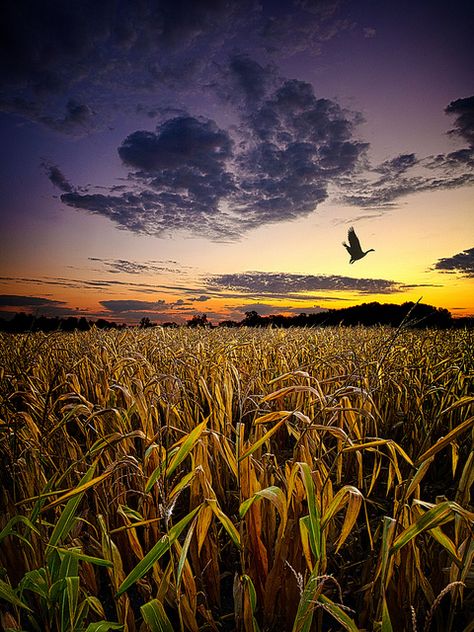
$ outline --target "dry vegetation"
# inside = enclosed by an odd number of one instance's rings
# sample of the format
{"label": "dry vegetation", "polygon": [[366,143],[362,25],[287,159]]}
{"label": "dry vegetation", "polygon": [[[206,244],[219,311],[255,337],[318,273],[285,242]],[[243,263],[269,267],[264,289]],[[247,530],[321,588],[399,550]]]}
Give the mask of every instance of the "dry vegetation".
{"label": "dry vegetation", "polygon": [[1,444],[0,601],[1,621],[5,629],[49,631],[163,630],[282,630],[473,630],[473,507],[470,492],[474,479],[473,332],[343,328],[304,330],[162,330],[164,329],[0,336],[0,440]]}

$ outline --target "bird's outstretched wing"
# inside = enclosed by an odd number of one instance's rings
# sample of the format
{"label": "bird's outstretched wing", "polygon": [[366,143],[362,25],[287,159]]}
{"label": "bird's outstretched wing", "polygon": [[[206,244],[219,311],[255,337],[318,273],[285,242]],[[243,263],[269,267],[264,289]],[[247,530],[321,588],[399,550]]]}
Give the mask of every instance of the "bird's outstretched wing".
{"label": "bird's outstretched wing", "polygon": [[361,252],[361,248],[359,240],[355,232],[353,227],[350,227],[348,233],[348,237],[349,243],[351,247],[354,252]]}

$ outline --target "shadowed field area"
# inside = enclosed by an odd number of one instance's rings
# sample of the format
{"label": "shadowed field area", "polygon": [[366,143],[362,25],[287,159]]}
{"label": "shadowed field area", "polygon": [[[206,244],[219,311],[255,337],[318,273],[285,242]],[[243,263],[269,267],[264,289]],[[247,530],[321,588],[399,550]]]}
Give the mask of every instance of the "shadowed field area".
{"label": "shadowed field area", "polygon": [[473,331],[377,328],[273,329],[156,329],[42,334],[0,335],[0,465],[2,484],[0,495],[0,609],[3,628],[41,631],[172,630],[318,631],[341,630],[472,630],[474,573],[473,509],[474,455]]}

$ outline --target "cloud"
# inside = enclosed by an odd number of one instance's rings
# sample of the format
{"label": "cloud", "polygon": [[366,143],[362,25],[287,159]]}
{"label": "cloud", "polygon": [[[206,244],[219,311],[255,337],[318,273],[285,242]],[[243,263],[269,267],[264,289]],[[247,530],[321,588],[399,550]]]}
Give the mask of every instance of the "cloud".
{"label": "cloud", "polygon": [[448,114],[454,114],[456,118],[455,120],[454,127],[449,133],[451,134],[455,134],[467,141],[471,149],[474,148],[474,95],[466,98],[461,98],[451,102],[444,111]]}
{"label": "cloud", "polygon": [[24,312],[38,316],[59,317],[87,315],[86,312],[66,306],[66,302],[64,301],[29,295],[12,295],[2,294],[0,297],[0,308],[9,308],[3,313],[11,314],[19,311]]}
{"label": "cloud", "polygon": [[136,275],[141,274],[160,273],[164,272],[173,273],[177,273],[181,272],[181,268],[171,267],[173,265],[177,266],[177,262],[172,260],[160,261],[153,261],[139,262],[120,259],[112,260],[103,259],[95,257],[88,257],[89,261],[100,262],[107,270],[107,271],[114,274],[123,273]]}
{"label": "cloud", "polygon": [[131,134],[124,140],[118,151],[120,157],[124,163],[136,169],[142,169],[151,173],[177,169],[184,164],[204,174],[218,170],[221,163],[231,156],[232,141],[225,131],[219,129],[213,121],[186,116],[180,116],[167,121],[157,127],[156,132],[138,131]]}
{"label": "cloud", "polygon": [[[268,55],[285,58],[303,48],[315,55],[321,43],[327,41],[347,26],[337,16],[340,2],[332,0],[317,3],[289,0],[284,7],[278,3],[262,3],[257,0],[241,0],[237,2],[222,0],[163,0],[135,2],[131,0],[103,0],[99,3],[89,0],[80,3],[51,1],[20,0],[10,3],[3,9],[0,31],[2,46],[0,72],[5,98],[0,99],[2,110],[16,113],[69,134],[74,123],[79,127],[90,123],[90,112],[100,110],[99,120],[111,116],[103,97],[106,93],[113,97],[115,103],[128,106],[137,94],[150,97],[151,88],[161,90],[166,99],[169,87],[182,93],[202,86],[209,78],[219,62],[234,49],[244,47]],[[60,112],[59,97],[72,99],[65,115]],[[87,96],[96,94],[95,102],[86,106]],[[143,112],[152,112],[146,103]]]}
{"label": "cloud", "polygon": [[211,297],[206,295],[200,295],[200,296],[193,298],[188,299],[193,302],[204,302],[208,301]]}
{"label": "cloud", "polygon": [[[120,157],[129,170],[129,189],[121,192],[112,187],[105,193],[72,191],[63,193],[61,200],[67,205],[107,217],[123,229],[138,233],[161,236],[183,231],[218,241],[236,240],[248,231],[266,224],[291,220],[306,216],[328,197],[329,186],[355,172],[368,147],[352,136],[361,117],[343,109],[333,101],[316,97],[312,86],[307,82],[281,79],[275,83],[272,70],[263,68],[248,58],[230,58],[226,76],[235,78],[225,88],[240,120],[231,132],[219,127],[214,121],[201,117],[179,116],[163,121],[152,131],[139,130],[129,135],[117,149]],[[253,79],[267,72],[273,81],[259,81],[259,90],[253,87]]]}
{"label": "cloud", "polygon": [[390,209],[397,207],[399,199],[414,193],[451,189],[474,184],[474,96],[454,101],[445,109],[446,113],[456,115],[455,127],[449,133],[468,141],[469,146],[448,153],[419,158],[414,154],[401,154],[367,170],[364,176],[340,178],[339,185],[347,191],[340,198],[344,203],[364,208]]}
{"label": "cloud", "polygon": [[434,264],[433,269],[449,273],[457,273],[469,277],[474,277],[474,248],[471,248],[450,257],[440,259]]}
{"label": "cloud", "polygon": [[71,193],[74,191],[74,187],[72,185],[67,179],[59,168],[55,165],[44,162],[43,161],[42,165],[51,183],[62,191],[67,193]]}
{"label": "cloud", "polygon": [[297,307],[281,305],[275,305],[263,303],[252,303],[239,306],[231,306],[228,308],[241,314],[251,311],[256,311],[261,316],[284,314],[298,314],[302,313],[311,314],[319,313],[327,310],[318,306],[308,307]]}
{"label": "cloud", "polygon": [[161,299],[157,301],[147,301],[124,299],[118,299],[116,300],[106,300],[100,301],[100,304],[108,310],[115,313],[120,313],[140,310],[142,311],[161,312],[170,305]]}
{"label": "cloud", "polygon": [[374,172],[377,172],[389,178],[395,177],[404,173],[418,163],[416,156],[413,152],[409,154],[401,154],[394,158],[385,161],[373,169]]}
{"label": "cloud", "polygon": [[0,297],[0,307],[37,307],[52,306],[65,305],[64,301],[59,301],[42,297],[17,295],[8,295],[2,294]]}
{"label": "cloud", "polygon": [[208,279],[208,286],[231,290],[239,290],[255,296],[293,296],[298,293],[304,298],[303,293],[316,291],[357,292],[363,294],[386,294],[400,291],[400,285],[393,280],[357,278],[334,275],[302,275],[286,273],[248,272],[241,273],[217,275]]}

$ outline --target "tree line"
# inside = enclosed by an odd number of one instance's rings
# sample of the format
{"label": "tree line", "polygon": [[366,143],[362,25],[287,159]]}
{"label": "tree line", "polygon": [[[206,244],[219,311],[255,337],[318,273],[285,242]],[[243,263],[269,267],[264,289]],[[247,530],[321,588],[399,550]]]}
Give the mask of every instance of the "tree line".
{"label": "tree line", "polygon": [[[406,302],[400,305],[387,303],[372,302],[345,308],[334,309],[308,314],[304,312],[290,316],[280,314],[261,316],[255,310],[247,311],[242,321],[224,320],[218,323],[217,327],[274,327],[283,328],[298,327],[351,326],[361,325],[365,326],[384,325],[397,327],[403,324],[410,327],[419,328],[433,327],[444,328],[474,327],[474,317],[453,318],[451,313],[447,309],[421,303]],[[123,323],[118,323],[101,318],[94,320],[89,320],[84,317],[77,318],[72,316],[63,318],[40,316],[16,312],[11,319],[0,318],[0,331],[16,333],[41,331],[45,332],[60,331],[68,332],[77,331],[86,331],[93,327],[101,329],[119,329],[128,327]],[[208,319],[206,314],[192,316],[183,326],[211,328],[215,326]],[[181,326],[174,322],[155,323],[148,317],[143,317],[137,327],[148,328],[157,326],[170,327]]]}

